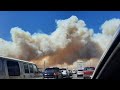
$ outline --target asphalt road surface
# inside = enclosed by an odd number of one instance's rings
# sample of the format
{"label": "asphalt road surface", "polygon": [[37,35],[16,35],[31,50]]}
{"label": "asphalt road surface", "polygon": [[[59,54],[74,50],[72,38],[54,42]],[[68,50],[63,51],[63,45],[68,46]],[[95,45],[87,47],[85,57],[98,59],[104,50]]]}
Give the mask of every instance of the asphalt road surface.
{"label": "asphalt road surface", "polygon": [[83,79],[83,77],[81,76],[77,77],[77,74],[73,74],[73,78],[71,79]]}

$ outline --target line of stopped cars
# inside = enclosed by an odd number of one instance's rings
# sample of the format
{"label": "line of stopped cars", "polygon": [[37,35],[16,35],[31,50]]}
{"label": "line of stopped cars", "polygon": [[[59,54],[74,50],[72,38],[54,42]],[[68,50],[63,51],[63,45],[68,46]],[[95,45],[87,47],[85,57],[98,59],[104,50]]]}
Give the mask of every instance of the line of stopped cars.
{"label": "line of stopped cars", "polygon": [[61,69],[57,67],[53,67],[51,68],[46,68],[43,73],[43,78],[46,79],[53,79],[51,78],[56,79],[60,79],[67,78],[71,79],[72,77],[72,71],[70,70],[65,69],[67,68],[61,68]]}
{"label": "line of stopped cars", "polygon": [[85,70],[70,70],[66,68],[60,68],[56,67],[46,68],[43,72],[41,68],[37,68],[39,67],[35,64],[34,63],[22,60],[14,59],[15,58],[2,57],[1,55],[0,60],[0,79],[43,79],[41,78],[46,79],[44,78],[53,79],[51,78],[56,79],[65,79],[63,78],[69,79],[73,79],[71,78],[76,79],[73,77],[77,76],[75,77],[79,76],[83,76],[85,78],[90,77],[92,74],[94,70],[94,67],[87,67],[83,69]]}
{"label": "line of stopped cars", "polygon": [[82,77],[84,78],[82,79],[90,79],[95,69],[95,67],[85,67],[84,69],[80,69],[76,70],[75,69],[71,70],[69,70],[65,68],[51,67],[53,68],[46,68],[43,73],[43,79],[74,79],[76,78],[72,78],[76,75],[77,78]]}

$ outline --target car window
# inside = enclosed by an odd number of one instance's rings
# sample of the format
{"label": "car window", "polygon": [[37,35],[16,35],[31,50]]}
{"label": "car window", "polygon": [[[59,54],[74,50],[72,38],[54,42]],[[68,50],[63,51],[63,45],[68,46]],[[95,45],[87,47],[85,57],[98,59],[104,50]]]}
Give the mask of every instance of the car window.
{"label": "car window", "polygon": [[30,73],[33,73],[33,66],[34,65],[30,64],[29,63]]}
{"label": "car window", "polygon": [[59,72],[59,69],[54,69],[55,72]]}
{"label": "car window", "polygon": [[7,61],[8,72],[9,76],[20,76],[20,68],[18,62],[12,61]]}
{"label": "car window", "polygon": [[93,67],[89,68],[92,70],[95,70],[95,68]]}
{"label": "car window", "polygon": [[34,72],[38,72],[38,69],[36,65],[33,65],[33,68]]}
{"label": "car window", "polygon": [[50,68],[48,68],[44,71],[47,73],[52,72],[54,72],[54,69]]}
{"label": "car window", "polygon": [[0,59],[0,73],[2,70],[2,61]]}
{"label": "car window", "polygon": [[[27,11],[22,11],[18,12],[14,11],[10,12],[6,12],[0,11],[0,61],[0,73],[1,75],[5,73],[6,73],[6,71],[7,67],[3,67],[6,65],[6,60],[11,61],[12,60],[16,62],[10,63],[9,61],[7,65],[8,67],[9,75],[18,75],[22,69],[25,76],[32,76],[40,74],[44,74],[44,72],[54,72],[56,77],[57,76],[57,72],[62,72],[62,74],[67,74],[72,72],[73,76],[73,79],[82,79],[78,77],[77,77],[76,73],[77,74],[91,73],[95,71],[99,72],[100,70],[104,65],[110,55],[112,54],[113,50],[116,46],[120,40],[120,30],[116,30],[120,28],[120,12],[118,11],[113,12],[101,11],[93,12],[95,11],[69,11],[71,12],[65,11],[31,11],[25,12]],[[113,38],[116,31],[117,32],[119,37],[117,38]],[[37,64],[41,69],[40,71],[37,67]],[[79,76],[84,78],[84,76],[86,75],[81,75]],[[103,63],[101,65],[99,64],[102,60]],[[113,46],[109,47],[110,43]],[[85,78],[86,78],[91,76],[86,76]],[[107,18],[110,16],[112,18]],[[107,50],[109,52],[106,54]],[[117,14],[117,18],[115,17]],[[98,66],[100,65],[100,68]],[[101,18],[102,15],[102,20]],[[18,19],[16,20],[13,19]],[[16,26],[14,27],[11,26]],[[22,68],[21,66],[22,63]],[[98,68],[95,67],[97,66]],[[24,74],[23,77],[24,79]]]}
{"label": "car window", "polygon": [[24,71],[25,73],[29,73],[29,68],[28,63],[24,63]]}
{"label": "car window", "polygon": [[88,67],[84,68],[84,70],[94,70],[96,68],[92,67]]}

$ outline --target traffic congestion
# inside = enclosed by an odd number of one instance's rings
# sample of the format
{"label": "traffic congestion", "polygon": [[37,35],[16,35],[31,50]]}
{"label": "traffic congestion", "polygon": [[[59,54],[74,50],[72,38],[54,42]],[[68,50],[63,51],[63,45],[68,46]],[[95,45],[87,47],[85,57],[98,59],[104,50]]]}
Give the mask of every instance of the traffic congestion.
{"label": "traffic congestion", "polygon": [[[68,12],[48,11],[42,12],[41,11],[35,12],[31,11],[27,12],[21,11],[23,12],[16,12],[0,12],[1,26],[5,26],[0,28],[1,32],[5,35],[0,34],[0,79],[107,79],[115,79],[120,78],[120,73],[119,71],[120,67],[119,63],[120,49],[120,19],[115,17],[107,19],[110,15],[114,15],[113,11],[108,13],[106,12],[92,12],[94,11],[88,12],[89,11],[81,12],[82,11],[72,12],[74,11]],[[120,11],[115,14],[120,16]],[[100,26],[100,30],[96,27]],[[101,20],[101,14],[103,18]],[[4,22],[8,21],[9,23]],[[95,18],[95,16],[99,18]]]}
{"label": "traffic congestion", "polygon": [[[44,69],[39,68],[35,63],[30,62],[22,60],[6,57],[0,57],[0,79],[90,79],[92,74],[95,69],[95,67],[85,67],[83,68],[83,63],[84,62],[81,62],[77,65],[80,67],[76,68],[78,69],[73,69],[71,70],[67,68],[53,67],[48,67]],[[82,65],[82,66],[79,66],[80,65]]]}
{"label": "traffic congestion", "polygon": [[82,69],[74,70],[76,69],[70,70],[66,68],[63,68],[53,67],[51,68],[46,68],[42,73],[42,79],[91,79],[91,77],[95,69],[95,67],[84,67],[84,69]]}

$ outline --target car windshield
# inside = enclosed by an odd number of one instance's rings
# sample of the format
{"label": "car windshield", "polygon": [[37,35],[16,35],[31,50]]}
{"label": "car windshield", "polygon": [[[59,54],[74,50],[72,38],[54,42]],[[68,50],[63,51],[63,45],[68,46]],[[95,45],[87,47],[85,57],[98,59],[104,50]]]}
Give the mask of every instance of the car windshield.
{"label": "car windshield", "polygon": [[[30,78],[28,77],[33,78],[32,76],[39,74],[43,75],[42,74],[46,73],[55,72],[55,76],[56,74],[57,76],[58,72],[63,74],[66,73],[72,73],[73,75],[73,79],[77,79],[76,78],[80,79],[79,76],[82,76],[84,79],[84,75],[77,75],[85,72],[86,73],[90,73],[97,70],[97,68],[103,59],[104,56],[106,56],[105,60],[109,59],[107,57],[114,54],[111,53],[112,49],[109,50],[109,45],[114,41],[113,37],[116,31],[117,31],[120,24],[120,11],[85,11],[0,11],[0,64],[0,78],[2,77],[8,78],[7,75],[8,74],[12,75],[16,74],[20,75],[20,76],[16,78]],[[20,64],[18,61],[18,64],[14,63],[7,66],[5,61],[8,59],[4,58],[5,56],[9,58],[12,58],[12,60],[20,59]],[[120,38],[118,38],[113,45],[113,49],[118,43]],[[105,55],[105,52],[108,48],[109,53]],[[63,75],[63,79],[67,77]],[[25,63],[21,64],[23,60],[24,62]],[[35,66],[32,66],[34,62]],[[18,67],[15,70],[14,67]],[[42,70],[40,70],[36,68],[40,68]],[[7,73],[3,76],[1,76],[5,73]],[[67,78],[70,77],[68,74]],[[6,72],[4,70],[8,69]],[[85,70],[89,70],[90,71],[85,71]],[[22,76],[26,76],[24,77],[20,77]]]}
{"label": "car windshield", "polygon": [[88,67],[84,68],[84,70],[94,70],[96,68],[92,67]]}
{"label": "car windshield", "polygon": [[58,72],[59,70],[59,68],[49,68],[45,69],[46,74],[48,72]]}
{"label": "car windshield", "polygon": [[45,73],[51,73],[49,72],[53,73],[55,70],[52,68],[47,68],[45,71]]}

